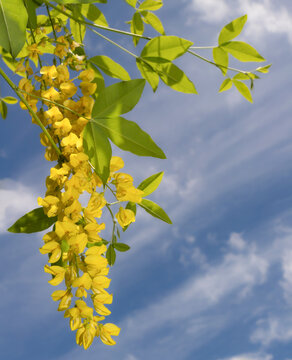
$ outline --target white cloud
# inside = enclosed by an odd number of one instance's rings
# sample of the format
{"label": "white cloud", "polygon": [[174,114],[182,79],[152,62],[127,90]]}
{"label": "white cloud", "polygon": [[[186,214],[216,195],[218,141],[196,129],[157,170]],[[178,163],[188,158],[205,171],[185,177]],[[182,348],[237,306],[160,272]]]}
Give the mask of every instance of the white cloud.
{"label": "white cloud", "polygon": [[283,280],[281,283],[282,286],[284,291],[284,296],[288,304],[292,305],[292,250],[288,251],[286,251],[283,255],[282,266],[283,276]]}
{"label": "white cloud", "polygon": [[209,0],[205,1],[193,0],[192,1],[189,7],[193,12],[199,14],[201,20],[210,23],[222,23],[222,21],[230,21],[244,14],[248,14],[248,21],[246,25],[246,37],[256,41],[261,39],[267,35],[267,33],[276,34],[281,34],[286,35],[292,44],[292,14],[286,6],[270,0],[263,0],[259,1],[251,0]]}
{"label": "white cloud", "polygon": [[247,354],[242,354],[226,358],[222,359],[218,359],[221,360],[273,360],[273,356],[269,354],[255,353],[245,353]]}
{"label": "white cloud", "polygon": [[258,320],[256,325],[256,329],[252,333],[250,338],[252,342],[258,343],[258,342],[265,346],[271,345],[270,344],[275,341],[282,342],[287,342],[292,340],[292,314],[288,312],[282,315],[272,315],[269,317]]}
{"label": "white cloud", "polygon": [[246,244],[242,236],[242,234],[233,232],[232,234],[231,232],[228,242],[229,246],[236,250],[240,250],[239,251],[243,250],[246,246]]}
{"label": "white cloud", "polygon": [[203,21],[211,22],[215,22],[220,21],[225,18],[228,13],[229,9],[227,4],[225,0],[203,0],[205,1],[197,0],[192,0],[190,6],[195,12],[199,12]]}
{"label": "white cloud", "polygon": [[32,189],[26,186],[19,182],[9,179],[2,179],[0,182],[0,196],[1,200],[0,215],[0,233],[4,233],[9,225],[12,225],[18,218],[34,208],[37,207],[37,199],[36,195]]}

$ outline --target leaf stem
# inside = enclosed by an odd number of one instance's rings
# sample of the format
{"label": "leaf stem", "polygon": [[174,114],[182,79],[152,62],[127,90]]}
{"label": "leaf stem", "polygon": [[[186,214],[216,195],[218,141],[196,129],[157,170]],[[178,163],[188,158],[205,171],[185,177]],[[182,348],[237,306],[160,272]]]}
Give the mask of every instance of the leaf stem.
{"label": "leaf stem", "polygon": [[89,30],[93,32],[105,40],[116,46],[125,52],[132,56],[136,58],[137,58],[139,57],[122,46],[105,36],[96,31],[96,30],[89,28]]}
{"label": "leaf stem", "polygon": [[133,36],[141,38],[147,40],[151,40],[151,38],[146,36],[140,35],[114,28],[96,24],[95,23],[91,23],[87,21],[75,18],[74,16],[59,8],[50,3],[49,1],[45,0],[44,1],[45,3],[56,10],[74,20],[77,22],[94,27],[112,32],[113,32],[124,35]]}
{"label": "leaf stem", "polygon": [[43,132],[44,132],[52,146],[55,150],[59,157],[60,156],[62,155],[60,149],[59,149],[49,133],[37,115],[33,110],[27,101],[23,96],[18,88],[7,75],[0,66],[0,74],[20,99],[26,106],[31,115],[41,128]]}
{"label": "leaf stem", "polygon": [[248,71],[243,71],[239,69],[226,66],[218,64],[194,52],[190,50],[187,50],[187,52],[206,62],[215,66],[219,68],[221,67],[222,68],[229,69],[227,70],[234,71],[240,73],[246,74],[247,72]]}

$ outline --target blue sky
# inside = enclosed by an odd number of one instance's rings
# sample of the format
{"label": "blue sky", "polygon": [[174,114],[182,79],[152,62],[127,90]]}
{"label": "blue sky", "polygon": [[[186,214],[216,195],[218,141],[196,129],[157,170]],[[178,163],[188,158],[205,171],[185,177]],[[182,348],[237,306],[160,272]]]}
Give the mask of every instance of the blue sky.
{"label": "blue sky", "polygon": [[[254,0],[190,0],[179,2],[167,0],[159,13],[168,33],[191,39],[197,45],[213,45],[222,26],[247,12],[249,19],[240,39],[256,47],[273,65],[271,72],[255,84],[253,106],[233,91],[217,95],[221,79],[218,70],[190,56],[184,56],[178,63],[195,83],[200,95],[196,96],[177,93],[161,85],[154,95],[148,85],[141,102],[127,118],[137,121],[165,151],[168,160],[142,159],[125,153],[126,170],[139,182],[153,173],[164,170],[165,175],[158,191],[151,197],[168,212],[174,223],[171,227],[139,211],[136,223],[123,235],[123,240],[131,245],[131,251],[119,254],[116,265],[111,269],[111,290],[115,296],[109,321],[119,324],[122,330],[115,347],[107,347],[98,341],[86,352],[76,345],[74,334],[50,297],[52,290],[43,271],[46,258],[37,251],[42,244],[41,235],[15,235],[4,232],[18,217],[37,206],[36,198],[43,195],[45,178],[49,170],[39,143],[39,131],[17,106],[9,108],[9,118],[1,123],[0,161],[1,165],[0,184],[0,233],[1,247],[0,280],[1,299],[0,353],[4,359],[79,360],[130,360],[161,359],[178,360],[292,360],[292,146],[291,99],[292,7],[290,1]],[[88,38],[91,55],[106,54],[129,68],[133,77],[138,76],[132,59],[100,41]],[[131,10],[121,1],[113,8],[103,7],[111,26],[127,28],[123,21],[130,18]],[[128,40],[115,35],[114,39],[131,49],[132,45]],[[1,93],[8,91],[1,79]],[[201,50],[202,55],[209,56],[207,50]]]}

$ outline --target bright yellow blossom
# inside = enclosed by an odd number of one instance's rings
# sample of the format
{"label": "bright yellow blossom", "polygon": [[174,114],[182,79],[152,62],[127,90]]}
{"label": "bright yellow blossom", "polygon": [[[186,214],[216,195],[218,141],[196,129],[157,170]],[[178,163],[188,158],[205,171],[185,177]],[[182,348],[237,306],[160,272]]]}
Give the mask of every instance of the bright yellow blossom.
{"label": "bright yellow blossom", "polygon": [[135,215],[133,211],[129,209],[126,209],[120,206],[119,211],[116,215],[117,220],[121,227],[124,227],[129,225],[130,223],[135,222]]}

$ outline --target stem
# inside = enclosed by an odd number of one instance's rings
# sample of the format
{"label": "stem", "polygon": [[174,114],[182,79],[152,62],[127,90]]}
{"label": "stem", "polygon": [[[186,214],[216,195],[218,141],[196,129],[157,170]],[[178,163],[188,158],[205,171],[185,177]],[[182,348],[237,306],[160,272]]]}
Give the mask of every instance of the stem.
{"label": "stem", "polygon": [[248,72],[242,70],[226,66],[218,64],[194,52],[190,50],[186,51],[191,54],[208,63],[220,68],[220,67],[233,71],[240,73],[246,74]]}
{"label": "stem", "polygon": [[90,28],[88,29],[93,32],[107,41],[116,46],[125,52],[132,56],[136,58],[138,58],[138,56],[128,50],[115,42],[107,37],[101,34],[95,30]]}
{"label": "stem", "polygon": [[113,223],[112,237],[111,242],[112,243],[114,242],[115,230],[116,225],[116,221],[113,214],[112,210],[111,210],[109,205],[107,203],[106,206],[111,215]]}
{"label": "stem", "polygon": [[114,192],[108,184],[104,185],[111,191],[114,196],[115,198],[116,196]]}
{"label": "stem", "polygon": [[27,101],[23,96],[18,88],[1,68],[0,69],[0,74],[12,89],[17,95],[19,98],[26,106],[31,115],[41,128],[43,132],[44,132],[52,146],[55,150],[57,152],[58,156],[62,155],[60,150],[57,146],[45,127],[39,118],[33,110]]}
{"label": "stem", "polygon": [[75,18],[73,15],[69,14],[65,11],[55,6],[48,1],[46,0],[44,0],[45,3],[56,10],[74,20],[77,22],[94,27],[116,33],[125,35],[138,37],[147,40],[151,40],[151,38],[146,36],[140,35],[125,31],[113,28],[100,25],[83,20]]}
{"label": "stem", "polygon": [[218,46],[191,46],[190,49],[212,49]]}
{"label": "stem", "polygon": [[57,37],[54,26],[51,16],[48,5],[46,2],[46,7],[48,15],[51,25],[55,40],[57,41]]}

